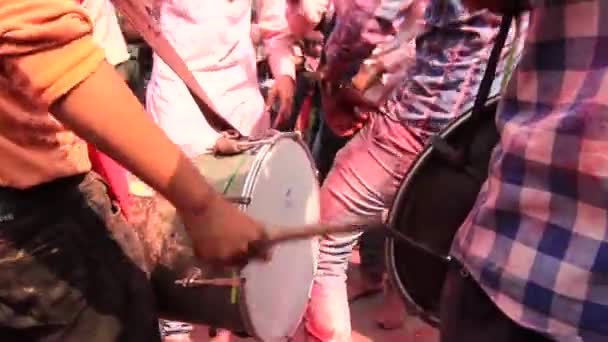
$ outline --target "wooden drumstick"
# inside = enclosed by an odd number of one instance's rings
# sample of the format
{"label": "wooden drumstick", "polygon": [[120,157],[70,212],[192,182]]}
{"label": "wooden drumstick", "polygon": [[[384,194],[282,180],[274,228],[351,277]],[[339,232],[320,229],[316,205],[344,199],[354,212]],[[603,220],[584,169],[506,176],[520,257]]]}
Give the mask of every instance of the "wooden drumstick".
{"label": "wooden drumstick", "polygon": [[363,230],[380,229],[390,237],[426,253],[437,257],[443,261],[450,262],[451,256],[444,257],[436,252],[431,248],[412,239],[403,233],[381,221],[370,221],[355,223],[338,225],[316,224],[298,227],[293,227],[278,229],[277,227],[267,229],[267,239],[251,247],[267,249],[276,244],[288,241],[306,239],[326,234],[345,233],[357,232]]}
{"label": "wooden drumstick", "polygon": [[315,224],[293,227],[283,227],[275,226],[266,228],[266,235],[265,239],[250,243],[249,248],[249,253],[253,255],[267,255],[267,251],[277,244],[288,241],[309,239],[327,234],[340,233],[349,233],[372,228],[387,227],[384,223],[376,221],[365,222],[337,225],[319,224]]}
{"label": "wooden drumstick", "polygon": [[272,227],[267,230],[267,236],[266,243],[272,245],[282,242],[294,240],[306,239],[327,234],[344,233],[349,233],[364,230],[381,228],[385,228],[386,226],[383,222],[375,221],[371,221],[367,222],[363,222],[339,225],[315,224],[297,227],[292,227],[279,229]]}

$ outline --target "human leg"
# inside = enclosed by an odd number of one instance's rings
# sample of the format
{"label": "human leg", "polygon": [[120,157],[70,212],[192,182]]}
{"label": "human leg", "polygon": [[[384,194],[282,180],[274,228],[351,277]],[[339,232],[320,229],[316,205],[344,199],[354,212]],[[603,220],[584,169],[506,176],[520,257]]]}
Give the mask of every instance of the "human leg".
{"label": "human leg", "polygon": [[396,289],[386,274],[385,259],[385,249],[386,237],[383,231],[376,230],[364,231],[360,239],[359,246],[360,264],[358,281],[348,280],[349,297],[351,301],[367,293],[383,292],[383,298],[381,306],[374,315],[374,319],[378,326],[384,329],[396,329],[402,326],[406,314],[405,307]]}
{"label": "human leg", "polygon": [[376,324],[380,327],[388,330],[397,329],[403,325],[407,312],[404,304],[396,288],[390,278],[386,275],[385,258],[385,251],[386,235],[381,231],[371,230],[363,233],[360,238],[359,247],[360,263],[359,274],[359,280],[354,282],[351,277],[348,282],[349,298],[352,302],[359,296],[369,293],[383,292],[383,297],[381,306],[374,315]]}
{"label": "human leg", "polygon": [[383,262],[383,255],[385,235],[381,230],[364,231],[358,241],[359,267],[349,270],[348,275],[347,287],[349,302],[353,302],[359,299],[382,292],[383,286],[384,271]]}
{"label": "human leg", "polygon": [[384,262],[384,246],[386,237],[383,231],[376,230],[372,230],[368,231],[365,231],[360,238],[359,246],[360,262],[360,267],[361,271],[371,282],[378,283],[382,282],[385,271]]}
{"label": "human leg", "polygon": [[323,121],[322,113],[319,113],[319,125],[312,148],[316,166],[319,173],[319,179],[321,183],[325,180],[334,162],[337,152],[348,143],[349,138],[335,136]]}
{"label": "human leg", "polygon": [[[372,116],[370,123],[349,142],[337,155],[334,165],[321,189],[321,222],[333,224],[366,219],[379,218],[392,201],[399,183],[408,167],[422,147],[421,142],[408,128],[383,116]],[[311,301],[307,315],[307,329],[311,335],[322,341],[349,341],[351,332],[346,285],[346,272],[353,247],[360,233],[353,234],[331,234],[323,237],[320,246],[318,273],[314,281]]]}

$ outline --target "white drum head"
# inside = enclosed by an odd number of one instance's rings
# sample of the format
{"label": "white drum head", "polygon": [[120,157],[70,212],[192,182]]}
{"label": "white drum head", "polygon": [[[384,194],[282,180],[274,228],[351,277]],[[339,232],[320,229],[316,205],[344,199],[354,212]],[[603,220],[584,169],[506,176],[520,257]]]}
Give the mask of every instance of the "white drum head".
{"label": "white drum head", "polygon": [[[244,287],[244,304],[252,326],[258,338],[265,342],[286,341],[293,336],[302,318],[309,300],[311,287],[316,268],[317,240],[312,239],[283,243],[273,248],[272,259],[269,263],[252,262],[241,272],[246,280]],[[291,139],[279,139],[273,146],[263,147],[268,150],[260,152],[261,164],[256,175],[255,165],[250,176],[254,179],[250,195],[253,199],[245,212],[264,223],[289,227],[317,223],[319,219],[319,186],[309,156],[303,146]]]}

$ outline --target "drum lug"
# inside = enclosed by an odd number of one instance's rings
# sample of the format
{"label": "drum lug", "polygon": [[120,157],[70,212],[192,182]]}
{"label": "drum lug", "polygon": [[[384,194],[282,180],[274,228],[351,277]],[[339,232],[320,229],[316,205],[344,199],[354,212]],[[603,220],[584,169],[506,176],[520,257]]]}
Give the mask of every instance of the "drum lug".
{"label": "drum lug", "polygon": [[237,196],[229,196],[224,198],[226,199],[226,200],[233,203],[243,205],[248,205],[250,204],[252,200],[251,197]]}
{"label": "drum lug", "polygon": [[181,279],[175,281],[174,283],[181,286],[186,287],[207,286],[205,285],[214,286],[224,286],[237,287],[243,284],[245,280],[241,278],[236,275],[234,277],[226,278],[211,278],[209,279],[203,278],[203,271],[199,268],[194,268],[188,271],[188,275]]}
{"label": "drum lug", "polygon": [[222,286],[233,287],[240,286],[243,280],[239,278],[223,278],[203,279],[199,279],[185,278],[187,279],[176,280],[174,284],[180,285],[184,287],[192,287],[209,285],[212,286]]}

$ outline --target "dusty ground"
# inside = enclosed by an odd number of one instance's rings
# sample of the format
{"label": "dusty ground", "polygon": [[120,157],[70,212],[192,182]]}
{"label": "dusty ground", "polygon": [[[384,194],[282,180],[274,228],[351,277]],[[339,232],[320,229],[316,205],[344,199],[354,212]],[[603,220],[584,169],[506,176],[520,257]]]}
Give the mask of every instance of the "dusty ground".
{"label": "dusty ground", "polygon": [[[381,295],[377,295],[372,297],[360,299],[351,305],[351,310],[353,330],[353,342],[438,342],[438,334],[436,330],[414,317],[408,317],[403,326],[399,329],[389,331],[379,328],[374,321],[374,315],[380,306],[381,300]],[[210,338],[206,327],[197,327],[191,337],[176,337],[168,338],[163,342],[254,342],[254,339],[243,339],[225,334],[214,338]],[[308,342],[305,333],[300,330],[293,342]],[[354,256],[352,268],[358,267],[358,259],[356,255]]]}

